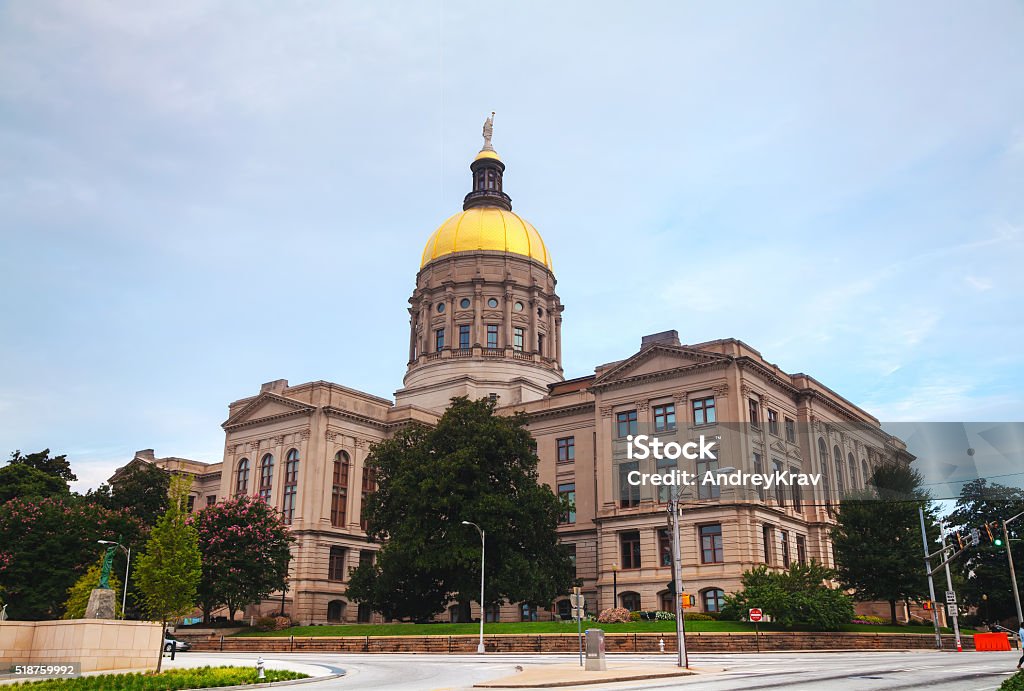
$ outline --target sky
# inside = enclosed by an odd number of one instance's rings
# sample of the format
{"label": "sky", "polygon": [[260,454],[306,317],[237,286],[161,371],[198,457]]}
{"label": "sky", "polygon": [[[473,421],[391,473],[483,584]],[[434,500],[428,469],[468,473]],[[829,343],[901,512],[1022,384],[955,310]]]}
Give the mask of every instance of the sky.
{"label": "sky", "polygon": [[787,371],[810,374],[884,421],[1016,421],[1024,403],[1022,310],[1024,245],[1024,4],[1018,2],[700,3],[482,2],[136,2],[40,0],[0,3],[0,453],[49,449],[68,454],[82,490],[100,483],[141,448],[208,461],[221,460],[227,405],[274,379],[329,380],[388,398],[401,386],[407,357],[409,300],[425,239],[462,204],[484,117],[495,110],[494,145],[507,165],[504,181],[515,210],[539,229],[549,248],[564,305],[563,360],[567,378],[638,351],[641,335],[676,328],[685,344],[735,336]]}

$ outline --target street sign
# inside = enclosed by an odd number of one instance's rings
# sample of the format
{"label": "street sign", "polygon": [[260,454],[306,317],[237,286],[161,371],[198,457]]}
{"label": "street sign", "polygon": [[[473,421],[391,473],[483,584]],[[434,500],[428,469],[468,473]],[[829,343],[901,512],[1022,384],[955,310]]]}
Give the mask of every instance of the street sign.
{"label": "street sign", "polygon": [[971,546],[978,546],[980,542],[981,534],[979,528],[972,528],[970,532],[971,536]]}
{"label": "street sign", "polygon": [[948,604],[947,607],[948,614],[950,617],[954,617],[958,616],[958,608],[956,604]]}
{"label": "street sign", "polygon": [[570,603],[571,607],[576,608],[580,607],[579,601],[582,596],[573,593],[570,597]]}
{"label": "street sign", "polygon": [[579,620],[583,618],[585,614],[584,610],[581,608],[572,608],[572,618]]}
{"label": "street sign", "polygon": [[749,610],[748,617],[751,622],[759,622],[762,620],[763,616],[762,610],[759,608],[751,608]]}
{"label": "street sign", "polygon": [[946,604],[957,604],[956,593],[953,591],[946,591],[945,596],[946,594]]}

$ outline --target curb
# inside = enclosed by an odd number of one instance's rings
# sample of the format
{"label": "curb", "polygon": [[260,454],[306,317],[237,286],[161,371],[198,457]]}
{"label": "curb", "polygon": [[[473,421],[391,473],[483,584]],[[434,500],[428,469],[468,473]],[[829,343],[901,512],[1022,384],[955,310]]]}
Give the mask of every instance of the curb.
{"label": "curb", "polygon": [[[312,676],[304,679],[288,680],[266,683],[259,683],[219,687],[213,687],[214,691],[224,691],[247,690],[272,687],[292,686],[321,681],[325,681],[343,677],[347,674],[345,672],[322,676]],[[205,687],[202,689],[184,689],[181,691],[203,691],[212,687]]]}

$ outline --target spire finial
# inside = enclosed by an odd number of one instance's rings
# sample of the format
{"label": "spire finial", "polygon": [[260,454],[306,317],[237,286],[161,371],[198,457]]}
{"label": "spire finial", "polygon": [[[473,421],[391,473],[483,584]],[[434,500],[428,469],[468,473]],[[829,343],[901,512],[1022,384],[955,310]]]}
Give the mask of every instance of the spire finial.
{"label": "spire finial", "polygon": [[494,151],[491,141],[493,134],[493,119],[496,112],[492,111],[490,117],[487,118],[483,126],[483,132],[484,144],[481,151]]}

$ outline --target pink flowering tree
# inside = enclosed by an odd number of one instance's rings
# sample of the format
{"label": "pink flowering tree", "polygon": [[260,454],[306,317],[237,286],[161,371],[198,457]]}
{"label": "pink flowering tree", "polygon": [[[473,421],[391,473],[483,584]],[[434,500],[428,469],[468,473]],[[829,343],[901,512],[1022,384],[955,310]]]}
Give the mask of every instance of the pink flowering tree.
{"label": "pink flowering tree", "polygon": [[258,497],[240,496],[205,508],[189,518],[198,532],[203,565],[199,591],[199,600],[208,621],[211,610],[221,605],[226,605],[233,621],[236,611],[267,598],[271,593],[284,587],[291,557],[290,546],[294,541],[279,512]]}
{"label": "pink flowering tree", "polygon": [[104,551],[105,547],[97,544],[97,540],[116,540],[122,536],[122,544],[140,546],[143,526],[125,510],[115,511],[100,507],[75,496],[38,499],[14,498],[0,506],[0,585],[9,618],[23,620],[58,619],[63,613],[67,592]]}

